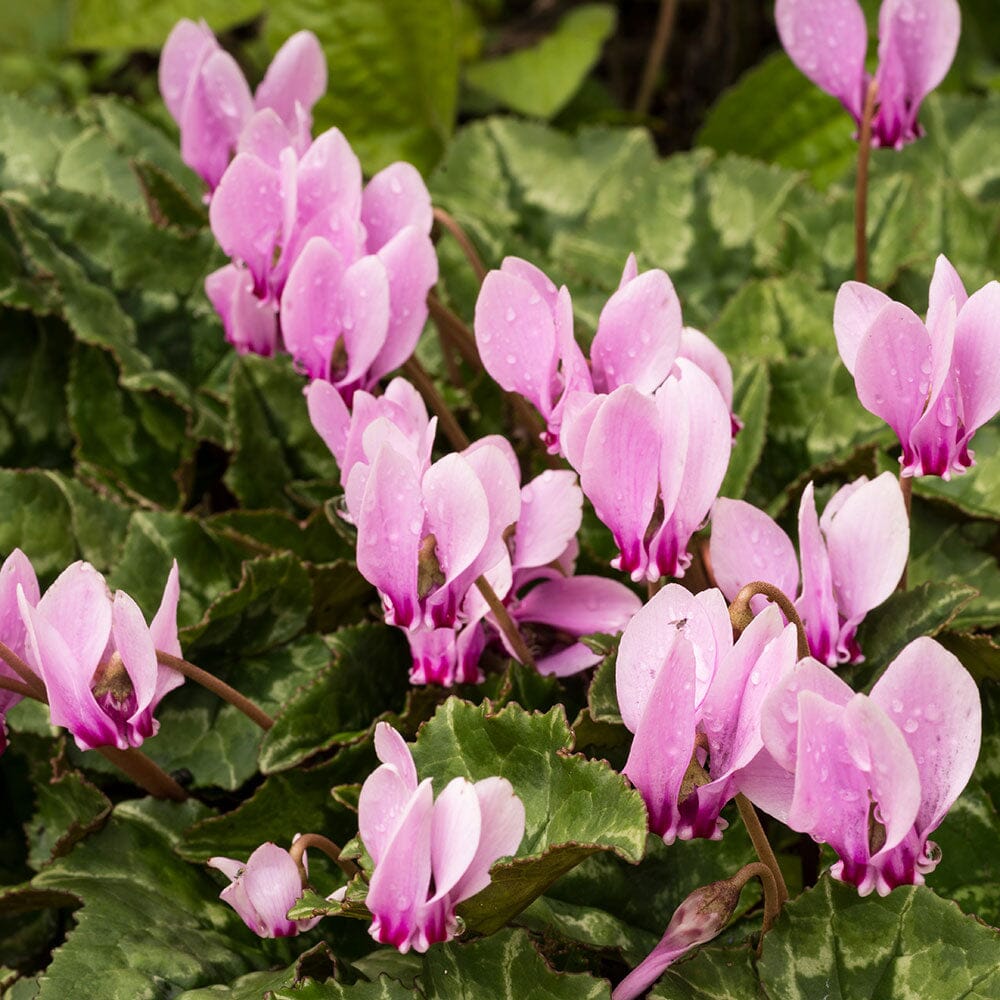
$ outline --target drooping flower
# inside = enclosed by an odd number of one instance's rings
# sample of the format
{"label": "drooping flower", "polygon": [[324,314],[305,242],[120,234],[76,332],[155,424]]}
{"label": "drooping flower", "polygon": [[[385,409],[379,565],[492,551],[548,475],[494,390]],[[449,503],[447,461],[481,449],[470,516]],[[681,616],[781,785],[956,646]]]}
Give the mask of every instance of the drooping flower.
{"label": "drooping flower", "polygon": [[[25,656],[25,629],[18,604],[18,589],[22,592],[27,603],[32,606],[38,604],[39,588],[36,576],[29,560],[20,549],[14,549],[0,567],[0,641],[22,660]],[[6,712],[21,700],[21,695],[0,688],[0,754],[6,749]],[[0,658],[0,676],[15,681],[21,681],[20,677]]]}
{"label": "drooping flower", "polygon": [[[727,825],[719,813],[737,791],[740,772],[761,751],[760,712],[764,697],[795,663],[795,628],[784,624],[776,607],[764,608],[734,644],[726,603],[718,589],[693,595],[677,584],[664,586],[633,618],[622,635],[616,666],[616,688],[623,722],[635,737],[623,772],[642,794],[649,814],[650,829],[670,845],[676,839],[719,838]],[[707,763],[707,780],[690,766],[695,752],[700,765]]]}
{"label": "drooping flower", "polygon": [[159,65],[159,86],[164,102],[181,130],[181,158],[203,178],[212,191],[218,184],[246,128],[279,134],[284,143],[302,152],[309,145],[312,107],[326,89],[327,76],[325,58],[316,36],[305,30],[290,37],[276,54],[254,96],[234,58],[222,50],[207,23],[183,19],[176,24],[164,44]]}
{"label": "drooping flower", "polygon": [[831,846],[841,858],[830,871],[835,878],[856,885],[863,896],[875,889],[883,896],[899,885],[921,884],[939,862],[939,851],[927,838],[939,825],[973,773],[981,741],[981,707],[977,685],[955,657],[931,638],[921,637],[907,645],[872,688],[871,695],[855,694],[839,677],[814,660],[802,660],[766,699],[761,723],[766,753],[741,776],[741,788],[757,805],[791,827]]}
{"label": "drooping flower", "polygon": [[720,498],[713,507],[710,552],[715,579],[728,600],[733,600],[745,584],[760,580],[775,586],[793,600],[805,627],[811,654],[831,667],[846,662],[860,662],[864,658],[856,640],[856,630],[866,614],[886,600],[895,589],[906,563],[909,549],[909,524],[899,483],[889,472],[869,481],[865,476],[839,489],[829,501],[821,518],[817,516],[812,482],[803,491],[799,512],[799,540],[802,574],[801,579],[792,541],[768,515],[746,502]]}
{"label": "drooping flower", "polygon": [[[879,15],[879,64],[875,75],[878,104],[872,127],[873,144],[899,148],[923,134],[917,119],[921,102],[944,78],[954,58],[960,33],[961,18],[958,0],[883,0]],[[859,0],[775,0],[775,21],[784,49],[801,72],[824,91],[839,99],[860,126],[870,78],[865,69],[868,41],[866,19]]]}
{"label": "drooping flower", "polygon": [[902,444],[901,471],[904,476],[937,475],[947,479],[975,464],[969,447],[974,432],[1000,411],[1000,283],[992,281],[969,296],[952,264],[942,255],[938,257],[929,292],[929,305],[925,324],[908,307],[893,301],[883,293],[858,282],[845,282],[838,294],[834,316],[834,327],[841,359],[854,377],[861,405],[890,424]]}
{"label": "drooping flower", "polygon": [[[258,847],[245,862],[223,857],[212,857],[207,864],[223,873],[232,883],[220,892],[220,898],[234,909],[249,929],[262,938],[273,938],[297,935],[314,927],[322,917],[294,921],[287,918],[287,913],[303,894],[301,876],[298,867],[288,852],[270,841]],[[307,871],[307,859],[304,851],[301,862]]]}
{"label": "drooping flower", "polygon": [[66,569],[33,606],[30,595],[23,585],[18,587],[18,606],[25,629],[25,659],[45,684],[53,724],[67,728],[82,751],[102,746],[136,747],[158,731],[159,723],[152,716],[163,695],[184,682],[183,675],[158,663],[156,649],[179,657],[181,651],[177,636],[176,612],[179,595],[179,581],[176,561],[172,566],[158,611],[148,627],[136,602],[121,590],[111,595],[103,576],[89,563],[76,562]]}
{"label": "drooping flower", "polygon": [[422,953],[432,944],[452,939],[458,929],[455,906],[484,889],[490,883],[490,869],[499,858],[516,853],[525,829],[525,808],[506,779],[493,776],[473,783],[461,777],[453,779],[434,801],[431,778],[420,782],[408,746],[392,727],[383,722],[375,728],[375,749],[382,764],[365,780],[358,803],[359,833],[374,864],[366,904],[374,919],[369,931],[374,939],[406,953],[411,947]]}

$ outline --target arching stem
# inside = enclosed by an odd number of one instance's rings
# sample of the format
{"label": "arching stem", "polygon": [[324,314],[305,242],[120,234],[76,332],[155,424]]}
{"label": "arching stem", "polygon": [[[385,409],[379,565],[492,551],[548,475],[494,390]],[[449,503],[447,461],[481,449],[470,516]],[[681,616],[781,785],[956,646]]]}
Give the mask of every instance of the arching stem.
{"label": "arching stem", "polygon": [[512,618],[492,587],[483,575],[476,579],[476,585],[489,606],[498,625],[513,649],[519,661],[526,666],[536,669],[535,660]]}
{"label": "arching stem", "polygon": [[239,710],[261,728],[266,731],[274,725],[273,719],[249,699],[214,675],[183,659],[157,649],[157,658],[160,663],[178,672],[209,690]]}
{"label": "arching stem", "polygon": [[310,848],[314,848],[326,854],[345,874],[350,879],[363,872],[353,861],[341,858],[341,850],[339,846],[324,836],[313,833],[307,833],[296,838],[289,850],[289,854],[298,867],[303,889],[308,888],[308,877],[303,860],[304,852]]}
{"label": "arching stem", "polygon": [[797,656],[800,660],[810,655],[809,646],[803,623],[794,606],[787,596],[778,587],[763,581],[754,581],[744,586],[730,606],[729,613],[734,631],[739,635],[755,617],[750,604],[752,597],[760,594],[777,604],[789,622],[795,625],[798,638]]}
{"label": "arching stem", "polygon": [[12,649],[0,641],[0,657],[21,679],[28,689],[32,692],[32,696],[39,700],[45,701],[45,686],[41,679],[22,658],[17,655]]}
{"label": "arching stem", "polygon": [[40,697],[36,691],[27,685],[15,680],[0,675],[0,690],[6,690],[17,694],[23,697],[32,699],[44,703],[44,699]]}
{"label": "arching stem", "polygon": [[732,877],[731,882],[740,890],[754,877],[759,878],[762,884],[764,895],[764,913],[760,938],[758,943],[757,954],[760,958],[764,937],[769,931],[779,916],[781,907],[787,897],[787,893],[782,899],[772,871],[766,864],[758,861],[749,863],[742,868]]}
{"label": "arching stem", "polygon": [[466,232],[452,215],[436,205],[433,209],[433,220],[448,232],[455,239],[481,284],[486,276],[487,271],[474,245]]}
{"label": "arching stem", "polygon": [[738,810],[760,860],[769,871],[774,881],[774,891],[778,909],[788,898],[788,892],[777,859],[760,822],[759,818],[753,805],[742,793],[738,793],[735,798]]}
{"label": "arching stem", "polygon": [[859,282],[866,283],[868,279],[867,236],[867,211],[869,168],[872,133],[872,124],[877,100],[877,81],[873,78],[867,89],[865,99],[859,136],[859,143],[855,197],[855,279]]}
{"label": "arching stem", "polygon": [[455,450],[461,451],[468,447],[470,442],[451,410],[435,386],[430,376],[414,355],[402,365],[403,371],[412,381],[431,410],[437,415],[442,430]]}
{"label": "arching stem", "polygon": [[122,751],[115,747],[103,746],[96,749],[102,756],[121,770],[134,782],[156,798],[183,802],[189,798],[187,791],[142,752],[134,748]]}
{"label": "arching stem", "polygon": [[678,6],[678,0],[661,0],[658,18],[648,54],[634,108],[637,114],[646,115],[649,111],[657,80],[670,43]]}

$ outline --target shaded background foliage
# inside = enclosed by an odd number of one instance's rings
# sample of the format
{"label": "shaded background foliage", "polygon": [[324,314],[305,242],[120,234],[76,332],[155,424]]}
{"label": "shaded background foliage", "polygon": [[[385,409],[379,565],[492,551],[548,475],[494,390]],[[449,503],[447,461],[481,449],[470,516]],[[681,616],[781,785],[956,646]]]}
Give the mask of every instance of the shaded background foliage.
{"label": "shaded background foliage", "polygon": [[[183,643],[187,657],[231,680],[278,719],[264,740],[244,717],[189,684],[163,702],[161,735],[143,747],[197,795],[183,807],[141,799],[92,755],[81,755],[27,703],[11,713],[12,747],[0,761],[0,987],[7,998],[261,997],[309,997],[498,996],[497,963],[511,969],[511,996],[598,997],[652,946],[678,902],[696,886],[729,874],[752,856],[737,822],[722,843],[644,844],[642,808],[601,760],[622,765],[629,741],[614,702],[613,649],[593,678],[554,683],[497,659],[484,688],[457,691],[481,709],[408,685],[406,643],[380,622],[376,594],[354,569],[351,533],[337,517],[337,467],[310,426],[290,362],[233,355],[201,288],[204,275],[223,261],[208,228],[198,180],[178,159],[176,132],[155,92],[156,52],[178,16],[204,16],[255,81],[286,35],[307,26],[320,36],[331,67],[330,95],[316,109],[316,127],[341,126],[370,172],[401,156],[421,166],[436,202],[458,217],[491,267],[507,253],[528,257],[572,290],[579,329],[590,332],[629,252],[671,273],[689,323],[704,328],[729,355],[736,374],[736,408],[745,422],[723,490],[788,520],[808,479],[829,491],[845,478],[896,467],[890,432],[860,407],[831,335],[833,295],[852,270],[852,125],[837,103],[811,88],[777,49],[769,2],[682,0],[647,112],[634,108],[660,5],[363,0],[238,0],[42,0],[6,12],[0,67],[0,550],[23,547],[46,584],[72,559],[87,558],[152,612],[173,556],[181,563]],[[946,855],[929,886],[870,901],[824,879],[789,906],[756,961],[745,941],[761,919],[752,889],[722,941],[667,973],[654,997],[824,997],[834,976],[843,996],[996,996],[997,934],[963,913],[1000,924],[1000,648],[1000,425],[976,435],[978,469],[954,482],[917,484],[910,589],[868,617],[861,640],[869,658],[848,679],[863,687],[916,635],[936,634],[981,681],[986,732],[975,778],[936,837]],[[376,948],[358,920],[328,921],[302,939],[261,944],[215,899],[219,886],[200,864],[214,854],[245,856],[260,842],[315,828],[343,843],[356,832],[356,788],[375,764],[369,734],[385,717],[410,738],[421,729],[417,761],[440,782],[458,771],[453,746],[475,743],[464,765],[470,774],[508,773],[531,797],[533,835],[497,879],[498,901],[472,900],[464,915],[474,929],[508,906],[505,883],[536,897],[507,931],[405,958]],[[901,152],[875,152],[869,227],[872,280],[922,313],[935,254],[945,251],[972,288],[1000,273],[1000,41],[989,0],[961,0],[965,29],[953,72],[922,113],[928,137]],[[489,380],[446,356],[430,331],[419,351],[472,436],[509,429],[526,468],[538,463]],[[456,246],[442,238],[440,295],[469,321],[477,287]],[[779,829],[781,858],[793,895],[815,880],[816,856]],[[591,571],[607,572],[608,533],[588,517],[581,558]],[[555,759],[561,775],[542,796],[530,776]],[[513,731],[529,762],[518,771],[507,757]],[[317,889],[329,891],[335,875],[316,863]]]}

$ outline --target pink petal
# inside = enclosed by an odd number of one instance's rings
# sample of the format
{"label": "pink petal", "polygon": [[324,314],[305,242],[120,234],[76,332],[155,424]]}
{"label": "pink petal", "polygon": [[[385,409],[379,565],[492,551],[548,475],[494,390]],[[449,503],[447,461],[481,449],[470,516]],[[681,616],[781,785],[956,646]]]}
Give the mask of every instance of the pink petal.
{"label": "pink petal", "polygon": [[209,214],[212,231],[225,253],[245,263],[252,273],[258,297],[265,297],[267,281],[284,222],[284,205],[280,174],[261,159],[250,154],[239,154],[235,158],[216,189],[210,205]]}
{"label": "pink petal", "polygon": [[241,131],[237,145],[237,153],[249,153],[263,160],[271,167],[277,171],[280,167],[282,152],[291,145],[292,138],[285,123],[273,109],[265,108],[255,112]]}
{"label": "pink petal", "polygon": [[871,698],[898,726],[917,763],[921,785],[921,801],[916,820],[918,831],[924,836],[937,827],[970,778],[978,757],[981,738],[981,707],[977,685],[955,656],[928,637],[921,637],[908,644],[888,667],[871,691]]}
{"label": "pink petal", "polygon": [[805,76],[823,90],[839,99],[856,120],[860,122],[865,84],[865,61],[867,50],[867,30],[864,13],[857,0],[826,0],[822,4],[805,0],[775,0],[775,21],[782,44],[793,62]]}
{"label": "pink petal", "polygon": [[[335,458],[340,469],[342,483],[346,482],[351,466],[345,463],[349,433],[352,428],[351,414],[338,391],[328,382],[321,380],[314,380],[305,388],[305,393],[310,420],[313,426]],[[361,394],[355,397],[355,406],[360,400]]]}
{"label": "pink petal", "polygon": [[554,652],[536,657],[536,664],[539,674],[545,676],[566,677],[575,675],[600,663],[602,659],[601,655],[593,652],[582,643],[574,643]]}
{"label": "pink petal", "polygon": [[372,379],[369,371],[386,343],[390,324],[390,292],[388,275],[384,263],[376,256],[367,256],[355,261],[347,268],[337,291],[335,310],[347,358],[346,370],[339,371],[333,368],[328,357],[327,366],[331,379],[336,384],[352,387],[358,384],[368,384]]}
{"label": "pink petal", "polygon": [[657,500],[660,445],[656,404],[651,398],[640,393],[631,385],[623,385],[608,396],[597,412],[587,438],[582,464],[579,470],[582,489],[593,505],[598,517],[612,532],[621,554],[612,561],[612,566],[630,574],[634,581],[642,579],[646,572],[647,556],[643,540]]}
{"label": "pink petal", "polygon": [[460,454],[473,470],[481,483],[489,506],[490,536],[498,538],[519,521],[521,509],[520,471],[515,454],[508,441],[499,435],[491,435],[475,442]]}
{"label": "pink petal", "polygon": [[[802,578],[801,595],[796,602],[796,608],[803,620],[812,655],[830,667],[839,661],[838,648],[840,625],[837,602],[834,596],[834,579],[827,544],[821,533],[815,505],[813,483],[809,482],[805,488],[801,497],[798,520],[798,528]],[[850,590],[855,587],[855,578],[839,568],[837,580]],[[843,537],[843,531],[837,537]]]}
{"label": "pink petal", "polygon": [[511,275],[528,283],[544,300],[554,313],[560,293],[560,289],[548,277],[543,271],[533,264],[523,259],[507,255],[502,261],[500,270],[504,273]]}
{"label": "pink petal", "polygon": [[136,725],[140,717],[150,706],[156,691],[158,670],[155,645],[142,613],[135,601],[123,591],[118,591],[115,595],[112,611],[112,636],[115,648],[120,655],[133,686],[136,705],[128,720],[129,725]]}
{"label": "pink petal", "polygon": [[551,309],[534,287],[523,279],[504,270],[490,272],[485,278],[476,304],[474,326],[477,345],[484,367],[498,384],[507,391],[518,393],[533,403],[546,418],[552,410],[551,388],[558,364],[556,333]]}
{"label": "pink petal", "polygon": [[642,606],[639,596],[617,581],[597,576],[579,576],[544,581],[533,587],[517,605],[516,616],[518,620],[539,623],[567,632],[574,637],[594,632],[616,633],[624,629]]}
{"label": "pink petal", "polygon": [[794,774],[777,763],[765,747],[746,765],[735,774],[735,786],[760,809],[769,815],[786,824],[794,793]]}
{"label": "pink petal", "polygon": [[82,664],[96,666],[106,649],[111,629],[111,596],[104,578],[90,563],[79,561],[72,564],[58,576],[38,602],[38,611],[53,625]]}
{"label": "pink petal", "polygon": [[376,769],[364,782],[359,798],[359,833],[375,865],[380,864],[417,790],[416,782],[411,785],[393,766],[383,766]]}
{"label": "pink petal", "polygon": [[1000,408],[1000,284],[993,280],[972,295],[961,309],[957,319],[953,353],[953,369],[961,400],[961,416],[965,431],[968,435],[992,418]]}
{"label": "pink petal", "polygon": [[[422,521],[422,495],[416,472],[410,459],[387,445],[382,446],[371,464],[356,515],[358,530],[357,564],[359,572],[388,597],[394,608],[394,623],[405,628],[412,622],[417,610],[417,570]],[[353,472],[357,473],[361,467],[356,466]]]}
{"label": "pink petal", "polygon": [[288,936],[297,932],[296,924],[285,915],[302,894],[301,878],[297,866],[287,851],[272,843],[265,843],[256,849],[248,860],[242,881],[246,896],[253,906],[258,920],[258,933],[266,937]]}
{"label": "pink petal", "polygon": [[680,304],[671,281],[665,272],[656,268],[641,274],[614,293],[603,308],[590,352],[595,386],[598,391],[610,392],[628,382],[641,392],[650,393],[668,376],[677,354],[681,337],[682,324]]}
{"label": "pink petal", "polygon": [[930,388],[932,369],[931,341],[925,326],[913,312],[899,303],[891,302],[880,311],[861,340],[856,357],[855,376],[859,399],[864,407],[890,424],[906,449],[911,432],[923,412]]}
{"label": "pink petal", "polygon": [[412,355],[425,324],[428,313],[426,299],[438,276],[437,257],[432,243],[427,235],[414,226],[407,226],[380,248],[377,255],[386,270],[389,284],[390,317],[386,340],[371,366],[370,379],[375,380],[399,367]]}
{"label": "pink petal", "polygon": [[712,508],[712,530],[710,542],[710,556],[714,576],[722,593],[731,601],[747,583],[761,580],[771,583],[792,599],[798,588],[799,572],[794,547],[785,532],[764,512],[743,501],[719,498]]}
{"label": "pink petal", "polygon": [[928,331],[934,331],[940,321],[942,313],[949,299],[954,299],[956,312],[960,313],[968,298],[964,284],[954,267],[942,253],[936,259],[934,272],[929,286],[929,302],[926,323]]}
{"label": "pink petal", "polygon": [[[18,588],[21,588],[28,606],[33,607],[38,604],[40,592],[35,572],[27,556],[18,548],[14,548],[0,567],[0,640],[18,655],[23,657],[24,649],[25,629],[18,602]],[[0,676],[12,676],[10,669],[0,660]]]}
{"label": "pink petal", "polygon": [[598,413],[608,397],[603,395],[596,395],[591,392],[574,390],[566,393],[560,401],[561,415],[561,425],[559,435],[559,445],[563,454],[572,467],[579,471],[583,463],[586,444],[591,428]]}
{"label": "pink petal", "polygon": [[578,531],[582,522],[583,495],[574,473],[568,470],[546,470],[521,489],[521,507],[514,538],[514,569],[543,566],[559,558]]}
{"label": "pink petal", "polygon": [[724,353],[703,332],[691,327],[684,327],[682,331],[678,355],[691,361],[711,379],[719,391],[728,409],[732,410],[733,400],[733,380],[732,369]]}
{"label": "pink petal", "polygon": [[300,105],[307,114],[319,98],[325,93],[327,85],[327,70],[325,57],[316,35],[309,31],[299,31],[288,38],[275,55],[255,93],[254,101],[256,109],[273,108],[290,129],[296,126],[296,105]]}
{"label": "pink petal", "polygon": [[830,522],[826,532],[826,541],[838,609],[844,618],[854,619],[864,615],[887,599],[898,584],[909,553],[909,523],[897,478],[887,471],[853,492]]}
{"label": "pink petal", "polygon": [[[156,649],[178,657],[183,656],[178,636],[177,619],[177,610],[179,599],[179,568],[174,559],[164,589],[160,604],[149,627],[150,635]],[[154,707],[165,694],[184,683],[184,676],[178,672],[160,665],[153,702]]]}
{"label": "pink petal", "polygon": [[226,338],[241,353],[252,353],[264,356],[274,355],[277,346],[278,326],[274,305],[257,297],[254,293],[254,280],[250,271],[244,267],[230,264],[208,275],[205,280],[205,292],[223,322]]}
{"label": "pink petal", "polygon": [[362,176],[360,162],[347,140],[337,128],[331,128],[316,138],[298,164],[297,177],[297,217],[299,226],[305,225],[320,213],[331,212],[339,217],[356,219],[360,217],[362,192]]}
{"label": "pink petal", "polygon": [[204,22],[197,23],[185,18],[177,22],[167,38],[161,51],[158,74],[160,93],[172,117],[180,124],[185,100],[198,69],[209,54],[219,48],[214,35]]}
{"label": "pink petal", "polygon": [[446,786],[434,804],[432,823],[431,857],[435,893],[431,901],[443,898],[452,890],[466,872],[474,858],[480,841],[482,820],[478,798],[473,784],[463,777],[456,777]]}
{"label": "pink petal", "polygon": [[480,834],[475,854],[464,874],[454,886],[451,893],[452,900],[456,904],[476,894],[490,883],[490,869],[500,858],[516,854],[524,835],[525,825],[525,810],[521,799],[515,794],[509,780],[498,777],[490,777],[476,782],[473,786],[478,799],[481,817]]}
{"label": "pink petal", "polygon": [[389,165],[374,176],[365,187],[362,196],[362,219],[367,235],[366,248],[369,253],[377,252],[405,227],[414,227],[420,235],[427,237],[432,229],[433,213],[429,192],[418,170],[409,163],[398,162]]}
{"label": "pink petal", "polygon": [[841,285],[836,298],[833,322],[839,354],[845,366],[852,375],[856,377],[856,357],[860,343],[881,309],[893,301],[884,293],[861,282],[849,281]]}

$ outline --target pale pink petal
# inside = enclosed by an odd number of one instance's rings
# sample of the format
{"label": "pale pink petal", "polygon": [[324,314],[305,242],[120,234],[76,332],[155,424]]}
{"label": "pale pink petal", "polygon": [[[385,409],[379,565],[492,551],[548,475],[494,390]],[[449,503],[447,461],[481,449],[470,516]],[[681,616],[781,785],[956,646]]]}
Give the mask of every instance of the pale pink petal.
{"label": "pale pink petal", "polygon": [[728,409],[732,410],[734,394],[732,369],[724,353],[703,332],[691,327],[684,327],[682,331],[678,355],[691,361],[707,374],[717,387]]}
{"label": "pale pink petal", "polygon": [[[306,387],[305,394],[311,423],[335,458],[340,469],[342,483],[346,482],[351,467],[345,464],[349,433],[352,427],[351,414],[338,391],[328,382],[321,380],[314,380]],[[362,394],[355,397],[356,406]]]}
{"label": "pale pink petal", "polygon": [[547,625],[576,637],[594,632],[616,633],[624,629],[643,604],[635,593],[617,581],[602,577],[586,576],[553,579],[536,584],[517,604],[515,612],[517,620]]}
{"label": "pale pink petal", "polygon": [[729,601],[734,600],[740,589],[748,583],[760,580],[771,583],[792,599],[798,589],[799,573],[794,547],[786,534],[767,514],[744,501],[719,498],[712,508],[712,532],[710,542],[710,555],[713,572],[719,588]]}
{"label": "pale pink petal", "polygon": [[488,885],[490,880],[489,870],[500,858],[516,854],[525,831],[525,810],[521,799],[515,794],[509,781],[499,777],[489,777],[475,783],[474,787],[479,803],[481,818],[481,830],[475,855],[461,879],[454,886],[451,893],[452,901],[456,904],[476,894]]}
{"label": "pale pink petal", "polygon": [[122,590],[115,593],[112,611],[112,635],[116,651],[121,657],[134,690],[135,708],[128,720],[130,725],[135,725],[141,716],[149,707],[155,695],[158,671],[155,645],[141,610],[132,598]]}
{"label": "pale pink petal", "polygon": [[58,576],[38,601],[37,608],[56,629],[81,663],[96,666],[104,653],[110,636],[112,599],[104,578],[90,563],[79,561],[72,564]]}
{"label": "pale pink petal", "polygon": [[474,859],[482,833],[482,820],[478,798],[473,784],[463,777],[455,777],[444,789],[434,803],[432,822],[431,857],[435,893],[430,902],[443,898],[452,890],[466,872]]}
{"label": "pale pink petal", "polygon": [[254,277],[246,267],[229,264],[207,276],[205,280],[205,293],[222,320],[227,340],[241,353],[250,353],[266,356],[272,356],[277,348],[278,324],[273,303],[258,298],[254,293]]}
{"label": "pale pink petal", "polygon": [[383,764],[393,768],[409,791],[415,791],[418,783],[417,773],[410,749],[399,732],[388,723],[380,722],[375,726],[374,739],[374,746],[377,757]]}
{"label": "pale pink petal", "polygon": [[265,108],[255,112],[241,131],[236,148],[238,153],[246,153],[254,155],[263,160],[275,170],[279,170],[283,151],[291,145],[291,136],[287,126],[273,109]]}
{"label": "pale pink petal", "polygon": [[937,827],[970,778],[978,757],[981,738],[981,704],[976,684],[957,658],[932,639],[921,637],[908,644],[888,667],[871,691],[871,697],[900,729],[917,763],[921,784],[921,801],[916,820],[918,831],[925,836]]}
{"label": "pale pink petal", "polygon": [[368,852],[376,865],[380,864],[416,792],[416,786],[412,787],[391,767],[378,767],[364,782],[359,799],[359,833]]}
{"label": "pale pink petal", "polygon": [[361,218],[367,234],[366,248],[369,253],[377,252],[404,228],[413,226],[424,238],[430,234],[433,220],[433,212],[429,193],[421,175],[412,164],[397,161],[373,176],[363,190]]}
{"label": "pale pink petal", "polygon": [[372,364],[369,378],[373,381],[399,367],[412,355],[425,324],[428,312],[426,301],[428,293],[437,281],[438,273],[437,257],[432,243],[427,235],[414,226],[407,226],[378,250],[377,256],[385,268],[389,284],[390,317],[386,340]]}
{"label": "pale pink petal", "polygon": [[559,432],[559,446],[563,454],[572,467],[579,471],[583,463],[587,439],[596,416],[608,397],[603,395],[596,395],[591,392],[574,390],[565,394],[560,401],[561,417],[561,426]]}
{"label": "pale pink petal", "polygon": [[550,307],[532,285],[506,270],[490,272],[485,278],[476,304],[474,326],[477,345],[484,367],[498,384],[505,390],[519,393],[532,403],[547,418],[552,408],[551,385],[556,373],[558,361],[555,325]]}
{"label": "pale pink petal", "polygon": [[301,878],[297,866],[287,851],[272,843],[265,843],[256,849],[248,860],[242,881],[246,896],[253,906],[258,922],[257,933],[265,937],[277,937],[295,934],[299,927],[285,915],[302,894]]}
{"label": "pale pink petal", "polygon": [[839,99],[856,120],[860,122],[865,84],[865,61],[868,43],[865,16],[857,0],[824,0],[823,4],[808,0],[777,0],[775,7],[775,21],[782,44],[792,60],[802,73],[824,91]]}
{"label": "pale pink petal", "polygon": [[892,301],[885,293],[860,282],[848,281],[841,285],[836,298],[833,318],[834,330],[839,353],[844,365],[852,375],[856,377],[856,357],[860,343],[880,310]]}
{"label": "pale pink petal", "polygon": [[787,770],[778,763],[765,747],[745,766],[735,774],[735,787],[759,808],[769,815],[786,824],[794,793],[794,773]]}
{"label": "pale pink petal", "polygon": [[350,388],[373,381],[369,371],[387,341],[390,323],[390,294],[389,279],[384,263],[376,256],[370,255],[355,261],[347,268],[337,291],[335,308],[343,344],[347,357],[346,367],[336,367],[336,358],[327,361],[329,376],[334,383]]}
{"label": "pale pink petal", "polygon": [[891,473],[885,472],[852,493],[829,524],[825,535],[837,604],[843,617],[849,619],[864,615],[887,599],[894,590],[905,566],[909,550],[909,524],[899,483]]}
{"label": "pale pink petal", "polygon": [[574,643],[554,652],[536,657],[536,666],[539,673],[543,675],[559,677],[566,677],[575,675],[600,663],[603,658],[600,654],[595,653],[582,643]]}
{"label": "pale pink petal", "polygon": [[335,205],[335,216],[346,218],[359,218],[361,209],[362,177],[360,162],[347,140],[337,128],[331,128],[316,138],[298,164],[297,177],[297,218],[300,226],[310,222],[318,213],[330,211]]}
{"label": "pale pink petal", "polygon": [[[181,657],[182,652],[178,637],[177,610],[179,599],[179,570],[176,560],[173,561],[164,589],[160,604],[149,627],[150,635],[157,650]],[[184,675],[167,667],[159,665],[153,708],[165,694],[184,683]]]}
{"label": "pale pink petal", "polygon": [[[20,587],[28,606],[33,607],[38,604],[40,593],[36,575],[28,558],[19,548],[14,548],[0,567],[0,640],[18,655],[23,657],[24,649],[25,628],[18,603],[18,588]],[[0,676],[13,676],[7,665],[0,660]]]}
{"label": "pale pink petal", "polygon": [[953,352],[953,369],[960,396],[960,416],[967,435],[990,420],[1000,409],[1000,283],[992,281],[972,295],[961,309],[957,319]]}
{"label": "pale pink petal", "polygon": [[941,314],[949,299],[954,299],[956,312],[960,312],[968,299],[968,295],[963,282],[955,268],[944,255],[940,254],[936,259],[934,272],[929,286],[929,301],[926,322],[927,329],[933,334],[941,318]]}
{"label": "pale pink petal", "polygon": [[623,385],[607,397],[597,412],[588,434],[582,464],[579,468],[581,487],[592,504],[599,519],[611,530],[621,554],[612,561],[612,566],[630,574],[634,581],[644,578],[648,559],[644,543],[644,537],[655,507],[658,491],[658,467],[660,444],[656,404],[651,398],[638,392],[632,385]]}
{"label": "pale pink petal", "polygon": [[899,303],[891,302],[878,313],[858,347],[855,365],[856,386],[859,398],[864,407],[887,422],[896,433],[904,447],[905,458],[911,432],[923,413],[929,392],[932,369],[931,341],[925,326],[913,312]]}
{"label": "pale pink petal", "polygon": [[583,495],[574,472],[567,470],[546,470],[521,489],[521,507],[514,538],[514,568],[541,567],[559,558],[576,535],[582,522]]}
{"label": "pale pink petal", "polygon": [[500,270],[524,281],[533,287],[549,306],[551,310],[555,311],[560,290],[548,277],[543,271],[533,264],[523,259],[507,255],[502,261]]}
{"label": "pale pink petal", "polygon": [[254,101],[256,109],[273,108],[290,129],[296,126],[296,104],[308,114],[319,98],[325,93],[327,85],[327,68],[324,54],[316,36],[311,31],[299,31],[288,38],[275,55],[255,93]]}
{"label": "pale pink petal", "polygon": [[212,857],[205,863],[210,867],[218,870],[231,880],[235,880],[242,872],[246,867],[245,863],[238,860],[221,857]]}
{"label": "pale pink petal", "polygon": [[[795,604],[804,624],[812,655],[830,667],[839,662],[838,646],[840,634],[840,618],[834,592],[834,578],[826,542],[822,535],[815,505],[813,483],[809,482],[805,488],[801,498],[798,519],[798,530],[802,576],[801,594]],[[850,591],[855,587],[854,578],[841,571],[837,581]],[[836,537],[844,538],[846,532],[841,530]]]}
{"label": "pale pink petal", "polygon": [[590,351],[595,389],[609,393],[620,386],[630,383],[641,392],[650,393],[667,377],[676,358],[680,343],[682,324],[680,304],[671,281],[664,271],[655,268],[642,274],[623,286],[611,296],[601,312],[596,333]]}
{"label": "pale pink petal", "polygon": [[512,448],[506,439],[498,435],[490,435],[475,442],[460,454],[473,470],[481,483],[489,505],[490,537],[500,541],[500,537],[510,527],[518,522],[521,512],[520,470]]}
{"label": "pale pink petal", "polygon": [[203,21],[198,23],[185,18],[177,22],[167,38],[161,51],[158,74],[160,93],[172,117],[180,124],[185,98],[200,66],[208,55],[219,48],[214,35]]}

